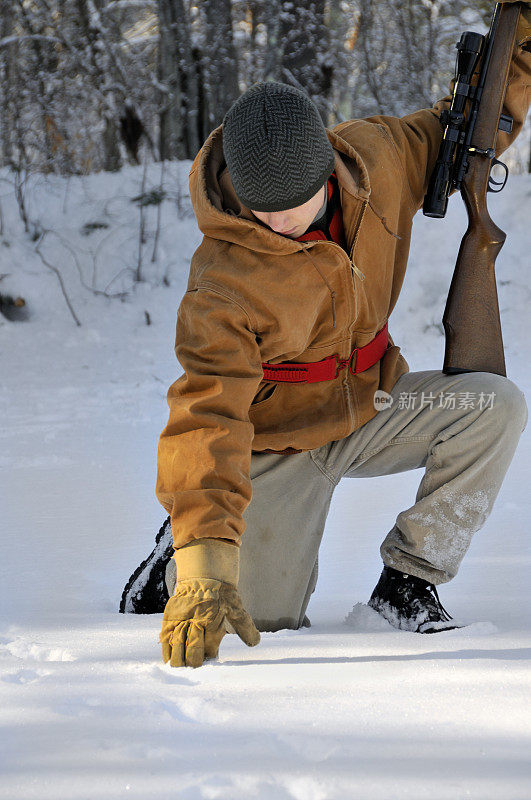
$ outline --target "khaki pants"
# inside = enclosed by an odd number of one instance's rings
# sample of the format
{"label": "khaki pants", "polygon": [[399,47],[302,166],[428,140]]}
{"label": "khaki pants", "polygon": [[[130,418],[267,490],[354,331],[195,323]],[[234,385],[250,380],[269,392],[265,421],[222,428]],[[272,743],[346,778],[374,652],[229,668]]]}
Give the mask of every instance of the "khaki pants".
{"label": "khaki pants", "polygon": [[366,478],[426,467],[413,506],[399,512],[395,524],[380,546],[384,564],[440,585],[454,577],[473,535],[486,522],[527,421],[527,407],[524,395],[511,380],[494,374],[479,372],[449,376],[435,370],[407,373],[399,379],[391,394],[393,403],[379,411],[373,419],[347,437],[297,455],[253,454],[251,464],[253,496],[244,516],[246,525],[241,547],[239,588],[243,603],[261,631],[300,627],[317,578],[317,557],[334,488],[342,478]]}

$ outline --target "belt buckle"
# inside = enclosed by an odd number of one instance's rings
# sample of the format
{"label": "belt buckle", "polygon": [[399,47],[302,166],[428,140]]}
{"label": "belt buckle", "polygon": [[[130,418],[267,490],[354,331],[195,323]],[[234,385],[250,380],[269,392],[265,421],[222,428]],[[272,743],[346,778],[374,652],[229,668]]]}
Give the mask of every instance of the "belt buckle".
{"label": "belt buckle", "polygon": [[[356,367],[357,359],[358,347],[354,348],[348,360],[349,371],[354,375],[356,374]],[[353,358],[355,357],[354,362],[354,366],[353,363]]]}

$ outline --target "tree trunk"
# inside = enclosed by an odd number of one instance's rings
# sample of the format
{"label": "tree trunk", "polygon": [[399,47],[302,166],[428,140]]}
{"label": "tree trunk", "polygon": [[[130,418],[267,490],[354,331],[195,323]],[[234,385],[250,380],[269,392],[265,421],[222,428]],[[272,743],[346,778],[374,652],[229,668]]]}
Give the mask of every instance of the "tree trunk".
{"label": "tree trunk", "polygon": [[199,109],[199,96],[197,75],[192,52],[192,40],[190,24],[183,0],[159,0],[158,5],[159,33],[159,58],[158,65],[159,81],[167,90],[160,115],[160,151],[161,159],[175,158],[179,159],[194,158],[200,146]]}
{"label": "tree trunk", "polygon": [[[12,43],[0,49],[0,79],[2,122],[0,127],[1,133],[2,157],[2,164],[11,162],[13,157],[12,141],[13,121],[13,81],[17,43]],[[9,37],[13,32],[13,11],[10,0],[0,0],[0,38]]]}
{"label": "tree trunk", "polygon": [[264,72],[264,81],[280,81],[283,55],[283,48],[280,33],[280,22],[281,0],[270,0],[266,3],[265,10],[265,20],[267,40],[267,45]]}
{"label": "tree trunk", "polygon": [[[104,130],[102,138],[102,144],[104,152],[104,169],[115,172],[121,168],[122,162],[119,144],[119,108],[123,103],[123,97],[117,97],[119,91],[123,94],[125,87],[122,74],[111,53],[101,19],[102,0],[76,0],[78,14],[77,23],[84,36],[90,61],[90,71],[99,88],[104,94],[106,107],[103,107],[104,123]],[[123,87],[116,91],[105,91],[109,82]]]}
{"label": "tree trunk", "polygon": [[289,0],[271,0],[266,7],[267,52],[264,74],[265,80],[279,80],[306,91],[316,104],[326,125],[327,122],[333,75],[333,59],[329,52],[329,33],[325,20],[325,0],[301,0],[296,4]]}
{"label": "tree trunk", "polygon": [[121,155],[119,145],[119,136],[117,126],[114,119],[110,116],[105,116],[105,125],[102,139],[104,150],[104,171],[115,172],[119,171],[122,165]]}
{"label": "tree trunk", "polygon": [[240,94],[238,82],[238,61],[233,36],[231,0],[203,0],[202,7],[205,23],[205,44],[203,50],[203,67],[204,89],[206,103],[205,107],[204,130],[209,132],[221,123],[225,114],[234,101]]}

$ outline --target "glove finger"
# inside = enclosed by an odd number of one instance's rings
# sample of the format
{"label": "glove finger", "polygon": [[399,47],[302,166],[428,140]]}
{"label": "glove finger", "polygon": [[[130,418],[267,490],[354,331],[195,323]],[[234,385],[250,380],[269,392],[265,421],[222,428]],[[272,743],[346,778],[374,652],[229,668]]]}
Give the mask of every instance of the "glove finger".
{"label": "glove finger", "polygon": [[206,628],[205,633],[204,642],[205,658],[216,658],[218,655],[219,648],[221,641],[225,634],[225,630],[222,622],[217,628],[212,629]]}
{"label": "glove finger", "polygon": [[260,641],[260,634],[251,617],[244,608],[238,595],[236,594],[228,608],[226,614],[227,618],[234,628],[236,632],[245,644],[251,647],[257,645]]}
{"label": "glove finger", "polygon": [[187,631],[190,621],[188,620],[178,622],[174,629],[171,643],[172,647],[170,663],[170,667],[178,667],[185,666],[185,646]]}
{"label": "glove finger", "polygon": [[185,644],[185,656],[186,666],[195,667],[199,667],[203,664],[204,656],[204,628],[201,624],[191,621],[187,630]]}
{"label": "glove finger", "polygon": [[172,650],[169,641],[165,640],[166,641],[162,641],[162,654],[163,662],[166,663],[170,660]]}

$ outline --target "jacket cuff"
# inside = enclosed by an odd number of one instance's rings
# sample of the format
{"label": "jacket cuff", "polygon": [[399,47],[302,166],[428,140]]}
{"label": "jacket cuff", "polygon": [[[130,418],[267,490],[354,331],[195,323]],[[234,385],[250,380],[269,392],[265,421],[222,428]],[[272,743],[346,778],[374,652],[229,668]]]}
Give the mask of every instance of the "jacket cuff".
{"label": "jacket cuff", "polygon": [[176,564],[177,581],[195,578],[206,578],[223,581],[237,586],[239,577],[239,547],[224,540],[209,538],[203,538],[195,540],[176,550],[173,557]]}

